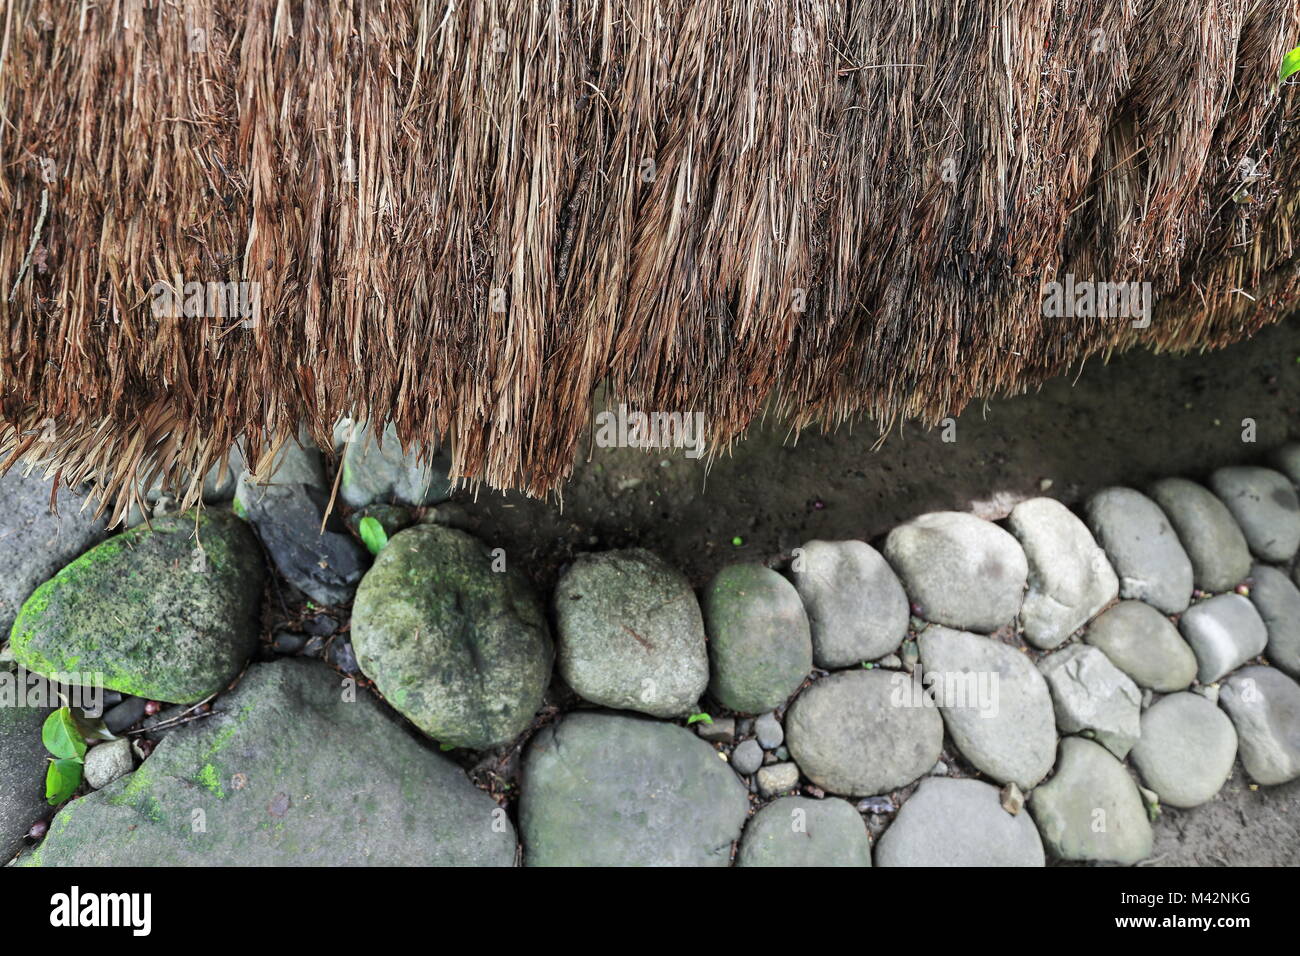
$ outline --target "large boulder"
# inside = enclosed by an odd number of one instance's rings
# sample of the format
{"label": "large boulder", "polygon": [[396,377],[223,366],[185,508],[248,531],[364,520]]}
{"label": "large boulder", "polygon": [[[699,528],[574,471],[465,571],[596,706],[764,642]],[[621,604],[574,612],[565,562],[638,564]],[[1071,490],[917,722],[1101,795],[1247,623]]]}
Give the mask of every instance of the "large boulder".
{"label": "large boulder", "polygon": [[1218,469],[1210,475],[1209,485],[1227,507],[1240,527],[1253,554],[1261,559],[1278,563],[1288,563],[1300,547],[1300,506],[1295,489],[1286,476],[1272,469],[1250,466],[1231,466]]}
{"label": "large boulder", "polygon": [[920,615],[929,621],[964,630],[991,632],[1012,621],[1020,610],[1028,574],[1028,565],[1024,550],[1011,534],[994,524],[970,514],[951,512],[925,514],[891,530],[884,545],[885,556],[901,577],[908,594],[921,605]]}
{"label": "large boulder", "polygon": [[1021,622],[1026,640],[1042,649],[1056,648],[1118,596],[1118,579],[1107,558],[1082,521],[1057,500],[1040,497],[1021,502],[1011,512],[1007,524],[1024,549],[1029,565],[1028,589],[1021,610]]}
{"label": "large boulder", "polygon": [[1206,684],[1215,682],[1245,662],[1261,654],[1267,645],[1268,634],[1264,623],[1248,598],[1235,593],[1220,595],[1192,606],[1180,619],[1179,628],[1196,655],[1198,663],[1198,681]]}
{"label": "large boulder", "polygon": [[1071,644],[1042,659],[1037,666],[1049,685],[1055,711],[1057,729],[1063,733],[1083,733],[1100,743],[1122,760],[1138,738],[1142,695],[1135,683],[1112,663],[1101,650],[1086,644]]}
{"label": "large boulder", "polygon": [[712,676],[709,687],[714,698],[728,709],[747,714],[763,713],[782,705],[797,689],[813,667],[813,653],[808,619],[796,589],[781,575],[758,564],[740,564],[723,568],[706,588],[702,602]]}
{"label": "large boulder", "polygon": [[548,686],[554,653],[544,611],[521,570],[492,555],[478,539],[456,529],[424,524],[399,533],[389,541],[359,586],[352,614],[351,639],[359,666],[393,707],[442,744],[481,749],[511,741],[530,724]]}
{"label": "large boulder", "polygon": [[1300,678],[1300,591],[1285,573],[1267,565],[1256,564],[1251,573],[1252,583],[1249,596],[1265,625],[1267,633],[1266,655],[1273,664],[1294,678]]}
{"label": "large boulder", "polygon": [[909,616],[908,598],[897,577],[879,552],[862,542],[852,540],[831,542],[814,540],[806,543],[797,552],[791,567],[791,577],[807,611],[811,626],[815,662],[821,668],[836,669],[884,657],[897,649],[906,634]]}
{"label": "large boulder", "polygon": [[943,724],[928,696],[903,671],[857,670],[837,673],[808,686],[792,704],[786,714],[786,745],[805,776],[824,789],[841,795],[866,796],[882,794],[910,783],[933,767],[942,750]]}
{"label": "large boulder", "polygon": [[404,451],[392,424],[387,425],[378,438],[367,422],[347,426],[339,493],[343,501],[353,507],[362,507],[377,502],[393,502],[413,506],[428,506],[450,498],[452,484],[448,476],[450,460],[444,453],[430,453],[421,464],[423,450],[419,444]]}
{"label": "large boulder", "polygon": [[876,856],[877,866],[1042,867],[1045,863],[1042,841],[1028,813],[1013,815],[1003,808],[998,789],[982,781],[941,777],[927,777],[900,809],[894,821],[878,842]]}
{"label": "large boulder", "polygon": [[1237,732],[1242,763],[1250,777],[1258,783],[1266,785],[1281,784],[1300,777],[1300,685],[1275,668],[1253,666],[1240,669],[1226,681],[1221,689],[1219,703],[1228,713]]}
{"label": "large boulder", "polygon": [[1151,855],[1154,836],[1143,801],[1136,785],[1122,763],[1103,747],[1080,737],[1064,737],[1060,743],[1060,752],[1053,778],[1030,794],[1028,804],[1044,843],[1053,856],[1066,861],[1086,861],[1134,864]]}
{"label": "large boulder", "polygon": [[614,708],[638,711],[660,717],[674,717],[690,712],[708,684],[709,673],[703,619],[694,592],[682,574],[648,551],[636,549],[580,555],[560,578],[554,594],[560,672],[571,688],[588,701]]}
{"label": "large boulder", "polygon": [[[24,701],[16,699],[0,703],[0,867],[9,860],[21,844],[22,838],[36,821],[49,813],[50,809],[44,798],[48,755],[42,743],[41,731],[45,719],[51,711],[49,708],[26,706]],[[0,678],[9,679],[14,676],[0,668]]]}
{"label": "large boulder", "polygon": [[526,866],[626,866],[630,865],[728,866],[733,842],[739,839],[750,807],[746,787],[712,747],[683,727],[629,716],[578,711],[540,730],[531,741],[524,762],[519,811]]}
{"label": "large boulder", "polygon": [[216,700],[214,715],[168,733],[140,768],[103,789],[69,803],[60,811],[41,847],[23,858],[24,863],[60,866],[212,866],[512,865],[516,852],[515,832],[503,808],[472,784],[455,764],[417,741],[368,692],[340,687],[338,675],[319,662],[287,659],[250,668],[235,691]]}
{"label": "large boulder", "polygon": [[1091,622],[1083,639],[1105,653],[1112,663],[1142,687],[1165,693],[1186,689],[1195,680],[1197,672],[1197,657],[1167,616],[1142,601],[1131,600],[1117,603]]}
{"label": "large boulder", "polygon": [[930,625],[918,639],[925,679],[934,693],[946,727],[961,753],[978,769],[1001,783],[1013,782],[1027,792],[1049,772],[1057,748],[1053,704],[1044,678],[1025,653],[987,637]]}
{"label": "large boulder", "polygon": [[1194,582],[1197,588],[1213,592],[1227,591],[1233,588],[1248,575],[1251,564],[1250,551],[1242,531],[1224,504],[1203,486],[1182,478],[1167,478],[1154,483],[1149,490],[1151,496],[1167,515],[1192,563]]}
{"label": "large boulder", "polygon": [[1086,502],[1085,511],[1088,525],[1108,557],[1119,578],[1120,597],[1145,601],[1167,614],[1179,613],[1189,605],[1193,589],[1193,571],[1191,561],[1164,513],[1155,502],[1133,489],[1121,487],[1111,487],[1096,493]]}
{"label": "large boulder", "polygon": [[49,506],[53,483],[36,473],[26,476],[18,466],[0,478],[0,638],[8,634],[22,604],[35,588],[68,563],[105,537],[105,523],[93,517],[94,507],[82,509],[86,502],[81,495],[62,487],[58,494],[58,514],[52,513]]}
{"label": "large boulder", "polygon": [[258,644],[258,610],[265,577],[260,548],[245,524],[229,513],[213,510],[154,519],[151,526],[135,527],[96,546],[39,587],[25,603],[12,630],[11,644],[18,664],[47,678],[66,674],[97,675],[106,689],[171,703],[192,703],[219,691],[233,679]]}
{"label": "large boulder", "polygon": [[737,855],[736,865],[752,867],[871,867],[870,840],[861,815],[847,801],[831,798],[819,800],[789,795],[773,801],[758,811],[746,826]]}
{"label": "large boulder", "polygon": [[1130,755],[1147,787],[1157,793],[1163,804],[1183,808],[1194,807],[1213,798],[1230,776],[1237,751],[1237,735],[1229,718],[1212,702],[1199,694],[1181,692],[1163,697],[1144,712],[1141,719],[1141,738],[1133,748]]}

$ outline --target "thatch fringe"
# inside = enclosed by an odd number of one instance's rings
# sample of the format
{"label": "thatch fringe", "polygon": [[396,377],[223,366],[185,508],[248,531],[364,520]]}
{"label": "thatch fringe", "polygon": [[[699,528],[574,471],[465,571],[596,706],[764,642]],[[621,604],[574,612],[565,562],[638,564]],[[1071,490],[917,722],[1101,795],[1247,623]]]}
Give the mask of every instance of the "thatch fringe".
{"label": "thatch fringe", "polygon": [[[1138,345],[1173,349],[1224,346],[1293,307],[1299,286],[1290,226],[1298,199],[1294,93],[1272,90],[1281,56],[1300,36],[1298,0],[969,0],[924,4],[670,0],[572,1],[107,0],[97,5],[7,0],[0,53],[0,210],[8,227],[0,247],[0,451],[33,459],[124,504],[137,482],[160,475],[192,499],[205,469],[241,434],[254,460],[304,421],[323,444],[340,413],[393,420],[404,442],[446,437],[459,475],[537,494],[558,487],[590,425],[595,387],[645,409],[704,411],[712,445],[727,444],[770,401],[798,427],[868,414],[884,428],[907,416],[935,422],[978,396],[1023,391],[1090,355]],[[1094,281],[1151,282],[1160,304],[1149,329],[1116,319],[1044,318],[1042,283],[1067,274]],[[150,289],[173,278],[260,283],[260,322],[155,316]]]}

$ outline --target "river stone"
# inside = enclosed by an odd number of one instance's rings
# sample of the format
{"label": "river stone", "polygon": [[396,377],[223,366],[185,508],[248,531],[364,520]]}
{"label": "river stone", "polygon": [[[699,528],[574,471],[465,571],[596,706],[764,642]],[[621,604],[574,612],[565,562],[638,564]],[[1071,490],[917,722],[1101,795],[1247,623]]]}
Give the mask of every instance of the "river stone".
{"label": "river stone", "polygon": [[1024,792],[1034,787],[1050,770],[1057,745],[1052,700],[1044,678],[1024,653],[990,638],[931,625],[919,636],[919,646],[925,677],[935,694],[943,720],[958,749],[975,767],[1001,783],[1015,782]]}
{"label": "river stone", "polygon": [[58,814],[44,843],[22,862],[47,865],[219,866],[512,865],[516,851],[515,833],[505,813],[452,762],[419,742],[364,689],[350,699],[335,672],[316,661],[284,659],[251,667],[236,690],[214,702],[215,716],[187,724],[167,734],[141,768],[103,789],[71,802]]}
{"label": "river stone", "polygon": [[869,796],[886,793],[907,784],[926,773],[939,758],[943,742],[943,721],[908,674],[878,670],[859,670],[836,673],[805,688],[786,712],[786,745],[805,776],[823,789],[846,796]]}
{"label": "river stone", "polygon": [[1247,598],[1235,593],[1219,595],[1189,608],[1180,619],[1181,632],[1192,648],[1198,661],[1198,681],[1206,684],[1215,682],[1231,671],[1264,651],[1268,638],[1266,626],[1254,606]]}
{"label": "river stone", "polygon": [[787,796],[775,800],[758,811],[745,827],[735,865],[752,867],[871,867],[871,849],[869,836],[861,816],[850,803],[833,797],[819,800],[798,796]]}
{"label": "river stone", "polygon": [[1274,450],[1270,457],[1270,461],[1277,469],[1285,474],[1294,485],[1300,485],[1300,442],[1290,442]]}
{"label": "river stone", "polygon": [[271,457],[262,452],[260,469],[249,463],[247,469],[239,475],[235,493],[235,511],[243,510],[248,495],[254,488],[281,485],[303,485],[325,489],[329,488],[321,453],[312,440],[304,427],[295,438],[286,439]]}
{"label": "river stone", "polygon": [[[41,728],[51,708],[0,705],[0,867],[8,862],[21,845],[22,838],[34,823],[51,812],[43,797],[48,755],[41,742]],[[0,675],[8,679],[12,676],[5,672]]]}
{"label": "river stone", "polygon": [[1020,609],[1028,574],[1027,558],[1019,542],[1008,532],[990,522],[965,513],[939,512],[920,516],[892,530],[885,541],[884,554],[901,577],[908,594],[921,605],[920,616],[929,621],[964,630],[991,632],[1012,621]]}
{"label": "river stone", "polygon": [[49,511],[52,482],[41,477],[38,471],[24,477],[21,466],[17,466],[0,479],[0,638],[7,636],[21,606],[35,588],[68,563],[105,537],[105,522],[92,518],[94,505],[82,511],[86,499],[65,487],[60,487],[57,498],[58,516]]}
{"label": "river stone", "polygon": [[712,675],[709,689],[715,699],[727,709],[746,714],[761,713],[783,704],[794,693],[811,670],[813,663],[809,623],[797,591],[785,578],[771,569],[755,564],[738,564],[721,569],[706,589],[702,603]]}
{"label": "river stone", "polygon": [[1220,691],[1219,703],[1228,713],[1238,734],[1241,760],[1246,771],[1258,784],[1271,785],[1285,783],[1300,776],[1300,685],[1275,668],[1253,666],[1242,669],[1225,681]]}
{"label": "river stone", "polygon": [[1231,773],[1237,750],[1237,735],[1230,720],[1216,705],[1199,694],[1181,692],[1163,697],[1144,712],[1141,718],[1141,738],[1132,749],[1130,756],[1147,787],[1156,792],[1163,804],[1181,808],[1193,807],[1206,802],[1216,795]]}
{"label": "river stone", "polygon": [[708,662],[701,611],[689,582],[682,574],[648,551],[636,549],[579,555],[557,583],[554,600],[558,632],[558,667],[565,681],[586,700],[614,708],[638,711],[660,717],[674,717],[690,712],[709,683]]}
{"label": "river stone", "polygon": [[924,779],[915,793],[903,804],[894,821],[879,840],[876,851],[876,866],[1015,867],[1041,867],[1045,865],[1043,846],[1037,830],[1027,812],[1012,816],[1002,808],[998,788],[981,781],[932,776]]}
{"label": "river stone", "polygon": [[84,762],[84,775],[86,784],[93,789],[101,789],[134,770],[134,758],[130,739],[120,738],[98,744],[87,751]]}
{"label": "river stone", "polygon": [[1024,549],[1029,565],[1028,588],[1021,610],[1021,621],[1026,639],[1035,646],[1044,649],[1055,648],[1117,597],[1119,584],[1115,571],[1083,522],[1061,503],[1051,498],[1040,497],[1021,502],[1011,512],[1007,524]]}
{"label": "river stone", "polygon": [[1249,596],[1266,627],[1268,637],[1265,654],[1272,663],[1294,678],[1300,678],[1300,591],[1284,573],[1266,565],[1256,564],[1251,573],[1252,583]]}
{"label": "river stone", "polygon": [[260,547],[245,524],[228,512],[212,510],[164,517],[114,536],[69,564],[35,591],[22,607],[10,640],[18,664],[46,677],[68,673],[102,675],[104,689],[170,703],[193,703],[220,690],[234,678],[258,644],[258,616],[264,573]]}
{"label": "river stone", "polygon": [[1281,563],[1289,562],[1300,548],[1300,506],[1295,489],[1286,476],[1272,469],[1252,466],[1232,466],[1218,469],[1210,476],[1209,484],[1229,510],[1244,534],[1252,553],[1261,559]]}
{"label": "river stone", "polygon": [[1183,640],[1175,626],[1164,614],[1142,601],[1121,601],[1097,617],[1089,626],[1084,636],[1085,642],[1099,648],[1112,663],[1142,687],[1165,693],[1186,689],[1197,676],[1197,659],[1190,646]]}
{"label": "river stone", "polygon": [[527,866],[729,866],[732,845],[740,836],[749,808],[747,789],[712,747],[681,726],[622,715],[577,711],[540,730],[531,740],[524,761],[519,813]]}
{"label": "river stone", "polygon": [[1167,614],[1179,613],[1188,606],[1193,589],[1193,571],[1191,561],[1164,513],[1155,502],[1133,489],[1122,487],[1110,487],[1094,494],[1085,505],[1087,524],[1108,557],[1119,578],[1120,597],[1145,601]]}
{"label": "river stone", "polygon": [[1036,789],[1029,797],[1028,805],[1046,848],[1057,858],[1069,861],[1089,861],[1134,864],[1152,854],[1153,832],[1138,788],[1121,762],[1100,745],[1080,737],[1062,738],[1056,771],[1051,780]]}
{"label": "river stone", "polygon": [[803,544],[791,567],[791,577],[810,619],[815,663],[820,667],[830,669],[846,667],[885,656],[897,649],[906,634],[909,616],[908,598],[899,580],[879,552],[860,541],[814,541]]}
{"label": "river stone", "polygon": [[1058,730],[1063,733],[1089,732],[1090,736],[1122,760],[1139,737],[1141,693],[1135,683],[1112,663],[1100,649],[1084,644],[1072,644],[1039,661],[1038,666],[1050,689]]}
{"label": "river stone", "polygon": [[370,425],[362,423],[356,426],[345,446],[339,492],[343,501],[356,508],[378,502],[395,502],[411,506],[429,506],[446,500],[451,496],[452,484],[449,478],[450,457],[443,453],[436,453],[424,465],[419,462],[421,447],[418,443],[405,452],[391,423],[384,428],[381,440],[376,440]]}
{"label": "river stone", "polygon": [[1154,483],[1149,490],[1152,497],[1168,517],[1191,561],[1195,586],[1206,591],[1218,592],[1231,590],[1249,574],[1251,558],[1245,536],[1225,505],[1203,486],[1182,478],[1167,478]]}
{"label": "river stone", "polygon": [[545,614],[523,573],[514,564],[495,571],[493,556],[482,543],[464,532],[436,525],[420,525],[396,534],[383,549],[358,589],[351,620],[351,635],[357,662],[388,702],[421,729],[445,745],[482,749],[511,741],[530,724],[549,682],[554,653]]}

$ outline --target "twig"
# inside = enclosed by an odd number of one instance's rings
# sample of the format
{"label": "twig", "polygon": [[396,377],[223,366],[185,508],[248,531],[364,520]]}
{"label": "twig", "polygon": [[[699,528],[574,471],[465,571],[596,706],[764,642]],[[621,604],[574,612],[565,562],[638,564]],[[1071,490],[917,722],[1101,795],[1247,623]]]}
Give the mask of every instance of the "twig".
{"label": "twig", "polygon": [[41,205],[39,215],[31,237],[28,250],[17,277],[7,301],[12,302],[16,295],[17,290],[30,265],[42,229],[46,218],[48,207],[48,189],[42,188]]}

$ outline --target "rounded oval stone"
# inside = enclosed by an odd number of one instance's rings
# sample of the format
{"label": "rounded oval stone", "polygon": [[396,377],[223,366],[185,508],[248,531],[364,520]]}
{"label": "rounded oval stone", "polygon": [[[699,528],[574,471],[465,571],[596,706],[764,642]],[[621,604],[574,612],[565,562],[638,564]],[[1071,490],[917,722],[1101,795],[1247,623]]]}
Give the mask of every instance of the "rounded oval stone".
{"label": "rounded oval stone", "polygon": [[850,803],[837,798],[815,799],[789,795],[773,801],[758,811],[745,827],[736,860],[736,866],[759,867],[871,867],[870,840],[862,817]]}
{"label": "rounded oval stone", "polygon": [[704,591],[703,610],[711,668],[710,692],[725,707],[743,714],[764,713],[784,703],[798,688],[812,668],[812,644],[808,619],[797,591],[785,578],[768,568],[754,564],[739,564],[722,569]]}
{"label": "rounded oval stone", "polygon": [[1028,574],[1027,558],[1019,542],[1005,530],[973,515],[955,512],[938,512],[920,516],[891,530],[884,545],[885,556],[899,574],[910,597],[921,605],[921,616],[927,620],[963,630],[991,632],[1013,620],[1020,609]]}
{"label": "rounded oval stone", "polygon": [[1300,777],[1300,685],[1276,668],[1253,666],[1243,668],[1224,681],[1218,702],[1228,713],[1238,734],[1240,755],[1245,770],[1256,783],[1267,785],[1281,784]]}
{"label": "rounded oval stone", "polygon": [[1042,841],[1029,814],[1023,812],[1014,816],[1003,809],[998,788],[978,780],[927,776],[900,809],[894,821],[879,840],[876,851],[876,866],[1040,867],[1046,865]]}
{"label": "rounded oval stone", "polygon": [[1139,685],[1163,693],[1185,690],[1197,676],[1197,657],[1170,620],[1155,608],[1141,601],[1123,601],[1108,609],[1091,622],[1084,636],[1086,642],[1100,649],[1117,668],[1125,673]]}
{"label": "rounded oval stone", "polygon": [[977,768],[1001,783],[1015,782],[1023,791],[1029,791],[1050,771],[1056,748],[1056,732],[1053,705],[1046,681],[1025,653],[991,638],[930,625],[917,639],[926,683],[934,695],[945,725],[961,753]]}
{"label": "rounded oval stone", "polygon": [[542,701],[550,677],[553,649],[545,616],[524,575],[514,565],[495,571],[493,556],[480,541],[461,531],[436,525],[418,525],[393,536],[359,585],[352,615],[352,641],[359,666],[392,705],[426,733],[445,744],[480,749],[510,741],[527,727]]}
{"label": "rounded oval stone", "polygon": [[1286,476],[1272,469],[1253,466],[1231,466],[1218,469],[1210,475],[1209,485],[1224,503],[1240,527],[1253,554],[1264,560],[1280,563],[1289,562],[1300,548],[1300,506],[1295,489]]}
{"label": "rounded oval stone", "polygon": [[1237,751],[1237,735],[1229,718],[1213,703],[1199,694],[1181,692],[1164,697],[1147,709],[1141,716],[1141,736],[1130,752],[1130,756],[1147,786],[1158,794],[1162,803],[1181,808],[1189,808],[1206,802],[1216,795],[1230,775]]}
{"label": "rounded oval stone", "polygon": [[47,677],[70,673],[84,675],[67,683],[90,685],[102,678],[102,688],[170,703],[193,703],[221,690],[234,678],[258,644],[258,612],[265,573],[259,544],[247,526],[230,512],[215,509],[157,518],[108,539],[67,565],[28,597],[15,622],[10,640],[16,662],[29,670]]}
{"label": "rounded oval stone", "polygon": [[1179,613],[1188,606],[1194,586],[1192,563],[1166,515],[1154,501],[1134,489],[1122,487],[1111,487],[1095,493],[1085,504],[1087,524],[1106,553],[1119,578],[1120,597],[1145,601],[1167,614]]}
{"label": "rounded oval stone", "polygon": [[634,549],[579,555],[557,583],[554,600],[558,634],[558,664],[561,675],[580,696],[593,703],[667,718],[688,713],[707,687],[709,676],[703,617],[692,587],[681,573],[647,550]]}
{"label": "rounded oval stone", "polygon": [[906,634],[909,617],[909,601],[900,581],[880,553],[863,542],[852,540],[830,542],[813,540],[805,543],[795,556],[789,572],[810,619],[815,661],[820,668],[833,669],[851,666],[883,657],[897,649]]}
{"label": "rounded oval stone", "polygon": [[1243,595],[1226,592],[1194,605],[1183,614],[1179,623],[1180,630],[1195,653],[1198,663],[1198,680],[1202,683],[1213,683],[1240,665],[1262,653],[1267,645],[1267,630],[1253,604]]}
{"label": "rounded oval stone", "polygon": [[1252,569],[1251,578],[1250,599],[1265,624],[1267,635],[1266,655],[1271,662],[1293,678],[1300,677],[1300,591],[1285,573],[1266,565],[1258,564]]}
{"label": "rounded oval stone", "polygon": [[680,726],[627,716],[578,711],[540,730],[530,742],[524,763],[518,812],[527,866],[728,866],[733,842],[739,838],[748,813],[748,792],[738,777],[708,744]]}
{"label": "rounded oval stone", "polygon": [[941,754],[944,724],[932,704],[916,691],[912,677],[901,671],[861,670],[836,673],[807,687],[791,705],[786,715],[786,745],[805,776],[830,792],[850,796],[869,796],[885,793],[911,782],[932,768]]}
{"label": "rounded oval stone", "polygon": [[1248,575],[1251,564],[1250,551],[1245,537],[1227,507],[1207,489],[1197,483],[1181,478],[1167,478],[1154,483],[1149,490],[1152,497],[1168,517],[1192,563],[1194,584],[1203,590],[1218,592],[1231,590]]}

